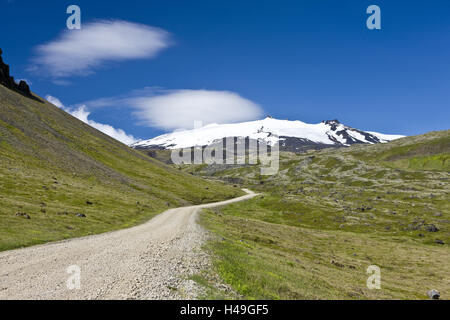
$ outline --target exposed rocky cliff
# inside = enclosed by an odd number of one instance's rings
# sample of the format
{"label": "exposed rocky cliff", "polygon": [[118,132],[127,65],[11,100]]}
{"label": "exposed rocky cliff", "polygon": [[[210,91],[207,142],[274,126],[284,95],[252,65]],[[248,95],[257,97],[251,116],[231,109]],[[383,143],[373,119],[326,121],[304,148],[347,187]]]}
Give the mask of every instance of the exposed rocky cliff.
{"label": "exposed rocky cliff", "polygon": [[21,81],[17,84],[12,76],[10,76],[10,70],[9,65],[5,64],[2,58],[2,49],[0,49],[0,84],[4,86],[21,94],[30,98],[37,99],[32,94],[30,90],[29,85],[23,80],[19,80]]}

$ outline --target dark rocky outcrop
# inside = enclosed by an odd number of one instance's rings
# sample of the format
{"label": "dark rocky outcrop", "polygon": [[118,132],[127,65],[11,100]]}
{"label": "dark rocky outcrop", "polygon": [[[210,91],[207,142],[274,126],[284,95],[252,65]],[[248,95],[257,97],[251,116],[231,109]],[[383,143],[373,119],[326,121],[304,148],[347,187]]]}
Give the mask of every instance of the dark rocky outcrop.
{"label": "dark rocky outcrop", "polygon": [[17,217],[22,217],[26,219],[31,219],[31,217],[27,214],[22,212],[18,212],[14,215]]}
{"label": "dark rocky outcrop", "polygon": [[2,53],[2,49],[0,49],[0,84],[25,96],[37,100],[32,94],[30,90],[29,86],[26,82],[22,80],[17,84],[12,76],[10,76],[10,70],[9,65],[5,64],[1,56],[3,52]]}
{"label": "dark rocky outcrop", "polygon": [[426,230],[429,232],[436,232],[440,230],[433,224],[428,224],[430,225],[426,226]]}
{"label": "dark rocky outcrop", "polygon": [[[343,127],[344,129],[338,131],[340,125],[343,125],[336,119],[332,120],[326,120],[321,122],[329,126],[330,126],[331,131],[335,131],[337,135],[345,139],[345,143],[348,145],[364,143],[364,142],[358,140],[351,136],[348,132],[349,130],[355,132],[359,133],[360,135],[364,136],[365,140],[370,143],[381,143],[380,139],[372,134],[353,128]],[[341,143],[333,137],[329,136],[331,141],[332,140],[338,144]]]}

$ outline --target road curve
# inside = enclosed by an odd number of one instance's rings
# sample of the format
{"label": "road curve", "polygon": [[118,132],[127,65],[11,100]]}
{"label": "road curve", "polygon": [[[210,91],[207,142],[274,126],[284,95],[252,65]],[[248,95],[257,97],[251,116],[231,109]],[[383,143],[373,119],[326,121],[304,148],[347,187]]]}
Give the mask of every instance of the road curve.
{"label": "road curve", "polygon": [[[182,288],[186,275],[206,267],[209,263],[206,254],[199,249],[205,239],[205,231],[195,222],[199,209],[220,206],[252,198],[257,195],[250,190],[244,189],[247,195],[221,202],[170,209],[158,215],[142,225],[117,231],[3,252],[0,253],[0,299],[163,299],[196,298],[190,294],[190,288]],[[76,274],[78,266],[80,271],[78,279]],[[67,285],[68,282],[72,285],[70,290]]]}

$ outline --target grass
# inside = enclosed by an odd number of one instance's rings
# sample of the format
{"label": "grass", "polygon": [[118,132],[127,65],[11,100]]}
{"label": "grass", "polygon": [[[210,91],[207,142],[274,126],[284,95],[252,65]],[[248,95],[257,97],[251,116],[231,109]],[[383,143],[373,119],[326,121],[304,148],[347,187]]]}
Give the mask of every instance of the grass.
{"label": "grass", "polygon": [[[425,299],[427,290],[434,288],[438,289],[444,299],[448,297],[450,286],[445,280],[450,271],[448,255],[448,248],[419,244],[406,237],[382,237],[370,234],[361,234],[332,230],[323,230],[264,222],[250,214],[231,208],[215,211],[209,210],[202,215],[202,224],[217,235],[217,240],[210,242],[207,247],[216,257],[214,263],[217,273],[244,299]],[[369,290],[366,285],[368,276],[366,272],[369,265],[378,265],[381,269],[381,290]]]}
{"label": "grass", "polygon": [[[171,207],[219,201],[243,194],[239,189],[192,176],[153,159],[124,145],[83,123],[49,103],[42,103],[26,98],[0,86],[0,251],[42,243],[104,232],[132,226],[143,222]],[[24,213],[31,218],[27,219],[16,213]],[[77,213],[85,214],[85,218],[77,217]]]}
{"label": "grass", "polygon": [[217,275],[214,271],[210,270],[202,270],[200,273],[190,276],[189,279],[195,282],[201,289],[196,298],[199,300],[228,300],[237,299],[238,297],[234,291],[229,288],[229,286],[225,286],[222,280],[218,279]]}
{"label": "grass", "polygon": [[370,157],[376,161],[382,161],[391,167],[395,167],[400,169],[419,170],[439,170],[450,171],[450,139],[449,135],[450,130],[445,131],[431,132],[426,134],[397,140],[390,143],[388,148],[381,146],[374,146],[368,154],[363,152],[357,152],[361,158],[370,161]]}
{"label": "grass", "polygon": [[[439,161],[449,157],[450,134],[448,130],[399,140],[388,144],[368,146],[354,146],[343,149],[323,150],[299,154],[281,153],[280,170],[277,175],[266,177],[260,176],[256,166],[239,166],[223,168],[179,167],[183,170],[215,180],[230,181],[263,194],[259,197],[218,209],[205,211],[202,217],[202,224],[217,236],[207,247],[214,258],[215,271],[243,298],[252,299],[424,299],[428,290],[439,289],[442,298],[449,299],[450,285],[447,280],[450,263],[450,212],[449,189],[450,173],[446,162]],[[366,286],[368,265],[381,266],[382,290],[369,290]]]}

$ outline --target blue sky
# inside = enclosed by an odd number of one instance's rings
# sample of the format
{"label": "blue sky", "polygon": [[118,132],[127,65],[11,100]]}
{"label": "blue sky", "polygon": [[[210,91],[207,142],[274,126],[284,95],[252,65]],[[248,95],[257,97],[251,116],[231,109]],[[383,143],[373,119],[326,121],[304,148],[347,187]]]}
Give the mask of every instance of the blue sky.
{"label": "blue sky", "polygon": [[[17,79],[29,79],[33,91],[44,97],[50,95],[59,99],[68,109],[75,110],[83,105],[90,120],[122,129],[136,138],[149,138],[191,121],[190,117],[206,116],[204,121],[225,122],[259,118],[267,114],[282,119],[300,120],[311,123],[337,118],[343,123],[364,130],[411,135],[434,130],[448,129],[450,93],[450,4],[449,0],[413,1],[344,1],[323,0],[271,1],[132,1],[50,1],[0,0],[0,47],[4,50],[3,59],[12,66],[12,73]],[[73,4],[81,6],[82,32],[96,34],[94,49],[83,50],[87,37],[79,39],[80,30],[66,30],[67,6]],[[381,30],[369,30],[366,26],[366,8],[373,3],[381,8]],[[69,46],[78,41],[81,47],[73,47],[58,70],[54,60],[62,57],[59,52]],[[126,35],[115,39],[115,31]],[[125,53],[121,40],[130,48]]]}

